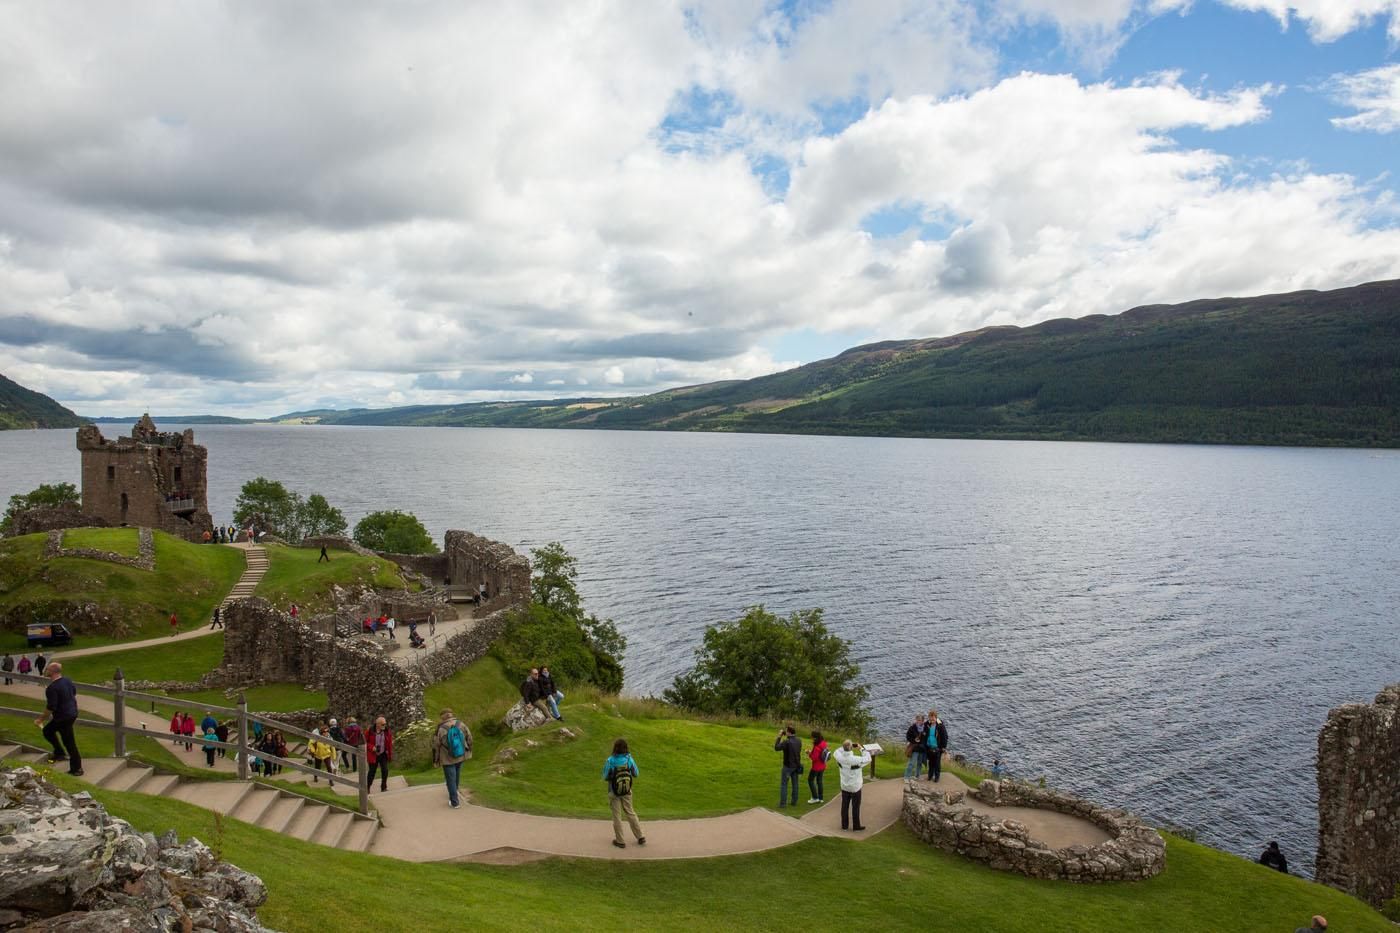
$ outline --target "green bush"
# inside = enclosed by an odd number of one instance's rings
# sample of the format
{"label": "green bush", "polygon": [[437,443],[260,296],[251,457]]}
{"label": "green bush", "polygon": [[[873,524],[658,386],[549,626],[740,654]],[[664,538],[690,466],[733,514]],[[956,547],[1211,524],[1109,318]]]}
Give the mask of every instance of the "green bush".
{"label": "green bush", "polygon": [[850,659],[849,643],[825,629],[820,608],[795,612],[783,619],[759,606],[751,607],[740,620],[707,627],[694,669],[680,676],[663,694],[666,700],[684,708],[710,713],[734,713],[755,718],[767,716],[850,728],[864,734],[873,719],[865,705],[869,688],[856,682],[860,667]]}
{"label": "green bush", "polygon": [[398,554],[436,554],[439,549],[417,517],[411,513],[394,510],[370,512],[356,524],[353,534],[354,540],[362,546],[375,551]]}

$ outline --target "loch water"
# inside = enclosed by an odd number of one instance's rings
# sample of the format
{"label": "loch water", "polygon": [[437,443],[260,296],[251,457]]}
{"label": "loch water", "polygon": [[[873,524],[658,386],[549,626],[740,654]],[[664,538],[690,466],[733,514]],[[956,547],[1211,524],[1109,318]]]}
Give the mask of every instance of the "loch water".
{"label": "loch water", "polygon": [[[1309,868],[1316,836],[1314,757],[1317,731],[1331,706],[1369,698],[1400,677],[1400,451],[539,430],[241,425],[195,427],[196,439],[210,448],[209,502],[217,520],[228,521],[240,484],[258,474],[326,495],[353,522],[368,510],[398,508],[415,512],[436,537],[449,528],[467,528],[524,550],[556,539],[578,558],[586,608],[616,620],[628,640],[627,691],[657,694],[689,665],[704,628],[758,602],[777,612],[821,606],[830,627],[853,643],[883,732],[901,734],[912,712],[936,705],[949,725],[953,749],[986,762],[999,755],[1012,771],[1198,831],[1201,840],[1249,856],[1274,838],[1300,867]],[[0,431],[0,496],[80,476],[73,431]]]}

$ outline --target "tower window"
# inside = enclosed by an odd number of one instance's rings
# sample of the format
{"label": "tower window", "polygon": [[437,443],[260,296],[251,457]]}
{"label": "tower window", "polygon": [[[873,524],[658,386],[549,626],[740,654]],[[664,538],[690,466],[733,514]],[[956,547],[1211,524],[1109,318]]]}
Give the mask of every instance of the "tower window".
{"label": "tower window", "polygon": [[115,479],[115,469],[114,465],[109,465],[106,467],[106,471],[107,479],[110,481]]}

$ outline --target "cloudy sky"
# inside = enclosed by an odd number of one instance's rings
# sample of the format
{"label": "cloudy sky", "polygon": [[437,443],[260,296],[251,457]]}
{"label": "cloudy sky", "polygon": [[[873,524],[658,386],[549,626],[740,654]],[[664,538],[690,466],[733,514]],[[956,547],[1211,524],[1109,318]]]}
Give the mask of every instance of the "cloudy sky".
{"label": "cloudy sky", "polygon": [[134,4],[0,1],[0,371],[87,414],[210,412],[262,416],[298,409],[616,394],[771,372],[877,339],[944,335],[982,326],[1120,311],[1137,304],[1346,285],[1400,274],[1400,0],[959,0],[440,2],[151,1]]}

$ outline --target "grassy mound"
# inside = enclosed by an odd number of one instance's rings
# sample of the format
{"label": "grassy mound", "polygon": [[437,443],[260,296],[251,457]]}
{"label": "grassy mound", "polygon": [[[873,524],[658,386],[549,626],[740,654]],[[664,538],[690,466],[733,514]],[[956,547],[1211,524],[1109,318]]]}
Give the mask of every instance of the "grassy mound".
{"label": "grassy mound", "polygon": [[64,548],[88,548],[112,552],[127,556],[135,557],[139,555],[139,530],[135,528],[77,528],[64,531],[63,544]]}
{"label": "grassy mound", "polygon": [[[139,829],[196,836],[219,849],[225,859],[263,878],[271,896],[258,915],[266,925],[293,933],[331,929],[451,929],[469,917],[473,930],[518,930],[524,918],[532,930],[615,929],[658,930],[724,929],[789,931],[814,909],[822,925],[844,920],[855,927],[880,929],[967,929],[1029,933],[1047,930],[1088,931],[1230,930],[1262,933],[1295,928],[1315,913],[1324,913],[1336,929],[1380,933],[1394,928],[1377,913],[1342,893],[1197,845],[1168,836],[1168,869],[1160,876],[1144,883],[1092,886],[1032,880],[982,867],[926,847],[898,825],[867,841],[819,838],[765,853],[716,859],[643,862],[555,859],[512,867],[446,863],[418,864],[324,848],[233,821],[180,802],[97,789],[93,796]],[[368,878],[389,897],[317,897],[315,911],[305,907],[317,893],[362,889]],[[72,791],[81,787],[61,777],[56,780]]]}
{"label": "grassy mound", "polygon": [[382,590],[403,589],[408,585],[392,561],[339,550],[329,550],[330,562],[319,562],[319,549],[292,547],[270,544],[266,546],[268,569],[254,593],[283,609],[294,603],[303,610],[313,612],[330,608],[332,586],[345,588],[364,584]]}
{"label": "grassy mound", "polygon": [[[657,701],[601,695],[590,689],[569,692],[561,709],[566,721],[516,735],[502,734],[498,726],[504,711],[518,699],[517,686],[506,677],[497,659],[488,656],[425,691],[425,705],[430,719],[447,706],[472,727],[475,743],[474,758],[463,766],[462,780],[478,803],[495,808],[559,816],[597,817],[600,811],[601,769],[616,738],[626,737],[642,772],[638,786],[646,785],[647,818],[683,818],[715,815],[777,804],[781,756],[772,749],[779,726],[739,719],[699,719]],[[440,781],[440,771],[420,764],[404,773],[412,784]],[[903,761],[882,759],[875,764],[880,775],[889,775],[903,769]],[[835,773],[826,782],[827,800],[838,795]],[[803,749],[810,748],[809,730],[802,729]],[[804,776],[798,799],[809,799]],[[835,748],[844,736],[827,736]],[[577,738],[565,738],[560,727],[567,728]]]}
{"label": "grassy mound", "polygon": [[[178,614],[183,627],[204,623],[243,572],[245,564],[242,554],[233,548],[193,544],[158,531],[154,533],[155,569],[148,571],[99,560],[65,557],[48,560],[43,557],[46,535],[35,534],[0,541],[0,619],[6,631],[0,634],[0,650],[25,650],[24,625],[30,621],[64,621],[75,606],[92,605],[109,621],[99,632],[78,632],[75,647],[88,647],[168,634],[168,618],[172,611]],[[124,547],[124,535],[136,536],[133,529],[103,529],[65,534],[65,543],[70,546],[96,546],[113,551]]]}

